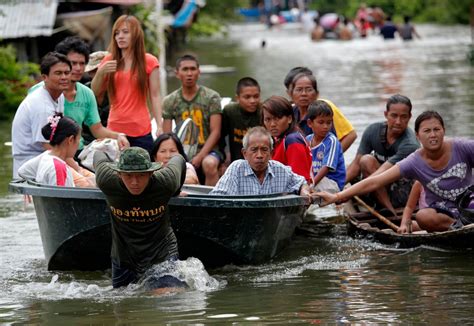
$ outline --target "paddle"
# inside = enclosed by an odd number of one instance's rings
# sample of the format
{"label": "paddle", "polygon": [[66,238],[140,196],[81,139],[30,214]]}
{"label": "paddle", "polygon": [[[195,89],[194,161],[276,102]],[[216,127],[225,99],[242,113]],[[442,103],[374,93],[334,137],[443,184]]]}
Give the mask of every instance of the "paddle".
{"label": "paddle", "polygon": [[376,211],[357,196],[352,197],[360,204],[366,208],[370,213],[376,217],[381,221],[387,225],[396,232],[398,229],[398,227],[392,222],[382,215]]}

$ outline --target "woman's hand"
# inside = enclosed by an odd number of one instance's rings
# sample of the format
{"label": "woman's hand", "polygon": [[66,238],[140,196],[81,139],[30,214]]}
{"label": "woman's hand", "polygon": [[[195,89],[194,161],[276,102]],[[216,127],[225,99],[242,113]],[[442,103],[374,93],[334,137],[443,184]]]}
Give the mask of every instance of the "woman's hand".
{"label": "woman's hand", "polygon": [[112,60],[108,61],[102,66],[98,69],[97,73],[107,74],[116,72],[117,70],[117,61],[115,60]]}
{"label": "woman's hand", "polygon": [[338,202],[340,199],[338,195],[337,194],[333,194],[326,192],[316,192],[318,193],[314,193],[313,196],[314,198],[318,197],[322,198],[322,200],[319,206],[322,207],[326,206],[330,204]]}
{"label": "woman's hand", "polygon": [[117,136],[117,142],[120,150],[126,149],[126,148],[130,147],[129,141],[128,140],[125,134],[121,133],[120,132]]}
{"label": "woman's hand", "polygon": [[163,133],[163,129],[162,125],[157,124],[156,135],[156,137],[158,137]]}
{"label": "woman's hand", "polygon": [[397,233],[402,234],[411,233],[412,229],[411,224],[411,220],[407,220],[407,221],[402,220],[401,224],[397,231]]}

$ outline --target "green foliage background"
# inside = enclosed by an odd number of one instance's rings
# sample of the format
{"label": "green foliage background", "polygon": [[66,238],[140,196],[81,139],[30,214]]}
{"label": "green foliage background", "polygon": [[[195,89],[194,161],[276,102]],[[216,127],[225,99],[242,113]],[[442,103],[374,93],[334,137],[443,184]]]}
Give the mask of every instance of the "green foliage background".
{"label": "green foliage background", "polygon": [[242,19],[236,15],[236,8],[245,7],[249,5],[249,1],[243,0],[206,0],[206,6],[199,11],[197,22],[192,25],[189,31],[190,37],[203,36],[209,36],[223,31],[224,21],[234,21]]}
{"label": "green foliage background", "polygon": [[[401,23],[403,16],[407,15],[417,22],[427,22],[445,24],[469,24],[471,6],[474,6],[474,0],[352,0],[309,0],[309,9],[315,9],[322,13],[333,12],[353,18],[362,2],[368,6],[381,7],[385,13],[393,16],[394,20]],[[206,0],[206,6],[200,9],[197,22],[192,25],[188,32],[190,37],[203,36],[209,36],[224,31],[225,22],[242,20],[243,18],[236,14],[236,8],[256,6],[257,0]],[[147,51],[158,55],[159,51],[156,44],[156,28],[151,16],[154,6],[148,7],[138,5],[131,8],[132,14],[138,17],[143,24],[146,39]]]}
{"label": "green foliage background", "polygon": [[6,47],[0,47],[0,120],[5,120],[10,118],[16,110],[23,99],[26,96],[27,90],[30,87],[36,82],[34,76],[39,76],[39,65],[32,63],[18,63],[16,60],[16,51],[11,45]]}
{"label": "green foliage background", "polygon": [[407,15],[412,17],[414,21],[421,22],[427,22],[445,24],[469,24],[471,7],[474,6],[474,0],[366,0],[362,1],[356,0],[313,0],[310,4],[310,8],[315,9],[321,12],[335,12],[350,17],[354,17],[361,3],[365,3],[368,6],[374,6],[382,8],[386,14],[392,15],[396,21],[401,21],[403,16]]}

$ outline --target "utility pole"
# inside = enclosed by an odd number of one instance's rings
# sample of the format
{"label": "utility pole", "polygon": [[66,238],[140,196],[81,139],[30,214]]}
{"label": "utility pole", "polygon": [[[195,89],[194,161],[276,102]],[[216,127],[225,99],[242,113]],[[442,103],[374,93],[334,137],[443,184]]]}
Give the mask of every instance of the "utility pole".
{"label": "utility pole", "polygon": [[163,5],[162,0],[156,0],[155,5],[156,18],[157,38],[158,45],[160,53],[159,54],[159,61],[160,65],[159,69],[160,73],[160,89],[161,97],[164,98],[167,94],[167,83],[166,60],[166,44],[165,39],[163,19],[162,20]]}

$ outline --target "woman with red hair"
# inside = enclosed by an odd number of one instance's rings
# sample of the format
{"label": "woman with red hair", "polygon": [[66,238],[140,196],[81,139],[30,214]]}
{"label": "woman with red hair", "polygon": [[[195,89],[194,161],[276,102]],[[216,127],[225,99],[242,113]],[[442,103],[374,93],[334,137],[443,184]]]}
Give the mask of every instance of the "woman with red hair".
{"label": "woman with red hair", "polygon": [[108,47],[109,54],[102,60],[91,86],[100,104],[106,91],[109,97],[110,111],[107,127],[112,130],[123,133],[127,136],[131,146],[138,146],[150,151],[153,145],[153,138],[151,134],[151,122],[146,100],[150,99],[152,116],[156,121],[158,128],[158,134],[161,133],[162,117],[159,76],[159,63],[156,57],[145,52],[144,34],[139,21],[134,16],[122,15],[115,21],[112,31],[113,36]]}

